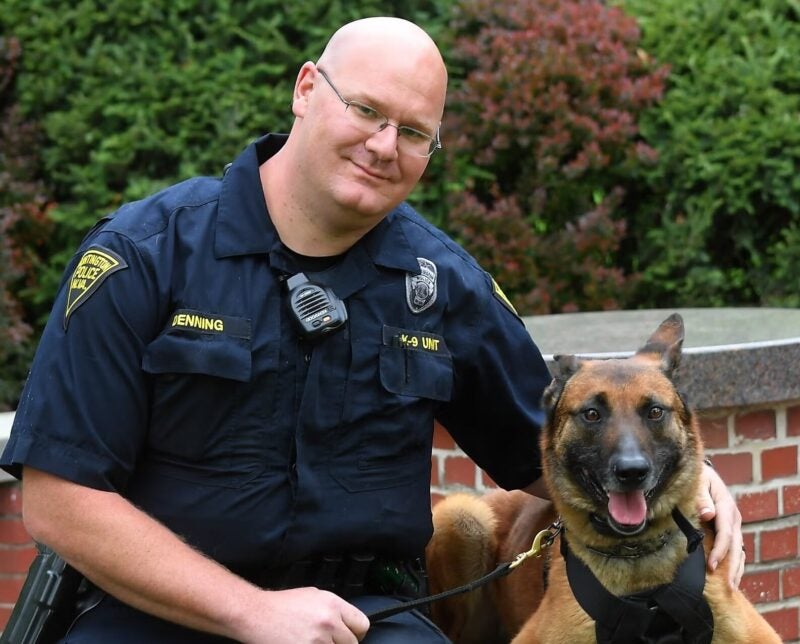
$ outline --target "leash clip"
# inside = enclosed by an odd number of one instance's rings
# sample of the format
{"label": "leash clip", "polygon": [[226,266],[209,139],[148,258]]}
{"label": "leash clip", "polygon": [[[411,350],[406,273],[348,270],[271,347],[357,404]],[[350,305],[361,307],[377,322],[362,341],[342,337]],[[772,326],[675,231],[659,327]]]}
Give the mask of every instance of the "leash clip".
{"label": "leash clip", "polygon": [[554,522],[547,528],[539,532],[534,539],[532,546],[528,551],[518,554],[514,560],[509,564],[509,569],[513,569],[530,557],[541,557],[545,548],[551,547],[556,538],[563,531],[563,523],[560,518]]}

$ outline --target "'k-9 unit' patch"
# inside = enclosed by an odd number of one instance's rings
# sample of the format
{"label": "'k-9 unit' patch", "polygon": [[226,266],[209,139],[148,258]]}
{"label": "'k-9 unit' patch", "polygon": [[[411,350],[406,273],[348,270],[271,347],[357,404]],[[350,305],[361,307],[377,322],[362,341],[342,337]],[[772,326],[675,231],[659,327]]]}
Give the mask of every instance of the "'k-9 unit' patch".
{"label": "'k-9 unit' patch", "polygon": [[66,331],[70,317],[79,306],[86,302],[89,298],[111,274],[128,267],[124,259],[109,249],[97,246],[93,246],[84,252],[69,280],[67,298],[63,322],[63,326]]}

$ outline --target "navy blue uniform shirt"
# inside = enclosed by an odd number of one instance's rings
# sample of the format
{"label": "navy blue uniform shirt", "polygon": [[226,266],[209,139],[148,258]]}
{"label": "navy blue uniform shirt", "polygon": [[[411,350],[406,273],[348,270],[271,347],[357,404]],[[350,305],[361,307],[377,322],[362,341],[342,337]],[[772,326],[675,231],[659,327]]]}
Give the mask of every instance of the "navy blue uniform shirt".
{"label": "navy blue uniform shirt", "polygon": [[343,328],[315,344],[301,340],[289,316],[284,279],[299,270],[271,224],[259,178],[259,166],[284,143],[284,137],[268,135],[248,147],[221,178],[195,178],[122,208],[93,229],[68,267],[18,408],[12,433],[0,465],[19,476],[22,463],[94,489],[117,491],[211,557],[242,572],[329,552],[369,550],[398,557],[420,555],[431,534],[429,491],[433,420],[438,418],[464,450],[503,488],[527,486],[539,476],[538,428],[543,420],[539,402],[550,375],[537,348],[495,283],[464,250],[402,203],[330,268],[314,276],[344,300],[350,318]]}

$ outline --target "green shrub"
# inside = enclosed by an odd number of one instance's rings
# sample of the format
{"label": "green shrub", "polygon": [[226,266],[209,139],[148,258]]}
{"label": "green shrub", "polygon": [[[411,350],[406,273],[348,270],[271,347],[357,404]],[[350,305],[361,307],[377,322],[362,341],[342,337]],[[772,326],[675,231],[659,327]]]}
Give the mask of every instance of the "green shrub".
{"label": "green shrub", "polygon": [[800,79],[800,4],[795,0],[701,0],[689,3],[673,0],[623,0],[626,10],[637,15],[643,28],[643,47],[672,67],[665,99],[641,119],[642,134],[659,153],[659,163],[644,173],[647,197],[631,217],[635,245],[630,249],[631,266],[643,272],[640,301],[644,306],[669,302],[689,306],[745,304],[797,304],[800,288],[789,267],[798,267],[797,245],[800,222]]}

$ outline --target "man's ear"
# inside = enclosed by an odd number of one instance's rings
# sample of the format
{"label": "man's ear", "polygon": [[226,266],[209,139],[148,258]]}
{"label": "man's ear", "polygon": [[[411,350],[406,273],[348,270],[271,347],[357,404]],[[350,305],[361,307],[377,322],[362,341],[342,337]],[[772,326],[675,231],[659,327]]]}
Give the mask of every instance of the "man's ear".
{"label": "man's ear", "polygon": [[299,70],[294,89],[292,103],[292,111],[295,116],[302,118],[306,113],[308,107],[309,95],[314,86],[317,76],[316,66],[311,61],[307,61]]}

